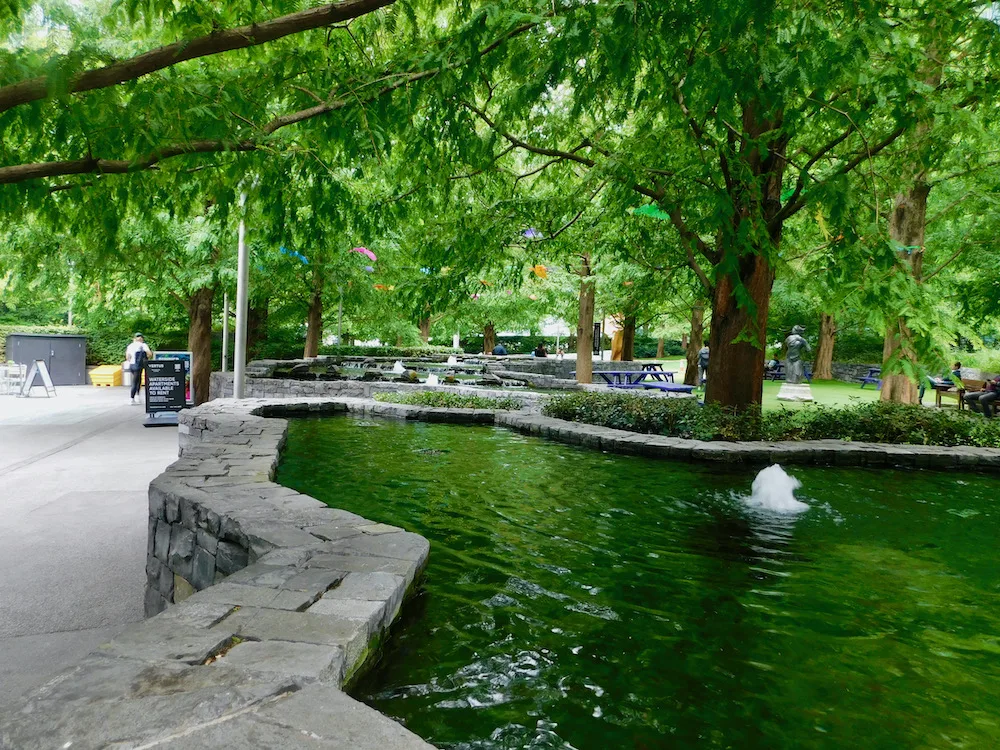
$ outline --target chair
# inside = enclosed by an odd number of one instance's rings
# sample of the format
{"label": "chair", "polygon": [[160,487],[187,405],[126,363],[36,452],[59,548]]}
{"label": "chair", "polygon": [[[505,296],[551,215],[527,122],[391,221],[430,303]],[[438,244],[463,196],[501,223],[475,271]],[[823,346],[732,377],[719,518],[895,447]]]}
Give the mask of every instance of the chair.
{"label": "chair", "polygon": [[27,373],[27,368],[25,364],[8,361],[6,369],[7,370],[6,381],[6,393],[15,395],[21,392]]}

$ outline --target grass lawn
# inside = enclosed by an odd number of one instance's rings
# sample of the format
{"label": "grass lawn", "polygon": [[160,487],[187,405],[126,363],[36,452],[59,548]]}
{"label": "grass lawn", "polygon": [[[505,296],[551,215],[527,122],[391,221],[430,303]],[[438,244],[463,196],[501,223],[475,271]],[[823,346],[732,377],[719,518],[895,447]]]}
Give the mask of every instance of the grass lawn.
{"label": "grass lawn", "polygon": [[[848,406],[861,401],[867,402],[879,400],[879,391],[868,385],[862,390],[859,383],[849,383],[833,380],[835,381],[816,381],[810,384],[814,403],[826,406]],[[762,410],[809,408],[812,404],[805,402],[790,402],[778,401],[776,397],[781,385],[781,381],[764,381]],[[677,371],[676,382],[683,382],[684,359],[677,360],[663,360],[664,369]],[[699,390],[695,393],[703,397],[703,391]],[[930,397],[933,401],[933,391]]]}
{"label": "grass lawn", "polygon": [[[835,381],[814,381],[811,385],[812,396],[815,404],[832,407],[853,405],[861,401],[868,402],[878,400],[880,392],[868,384],[863,390],[858,383],[850,383]],[[790,409],[808,408],[811,403],[778,401],[777,395],[782,383],[774,381],[765,381],[763,388],[763,397],[762,406],[763,410],[769,410],[785,408]]]}

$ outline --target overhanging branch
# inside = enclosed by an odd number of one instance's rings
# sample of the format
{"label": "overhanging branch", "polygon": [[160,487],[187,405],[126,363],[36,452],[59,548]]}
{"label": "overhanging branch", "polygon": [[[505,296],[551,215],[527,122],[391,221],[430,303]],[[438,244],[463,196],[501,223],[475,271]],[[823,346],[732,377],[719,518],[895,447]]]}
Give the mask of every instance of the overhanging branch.
{"label": "overhanging branch", "polygon": [[[168,68],[181,62],[222,53],[256,46],[302,32],[365,15],[395,2],[395,0],[346,0],[287,15],[257,24],[214,32],[194,39],[177,42],[98,69],[86,71],[71,78],[67,89],[72,93],[111,87]],[[41,76],[0,87],[0,113],[26,103],[47,98],[50,93],[50,77]]]}

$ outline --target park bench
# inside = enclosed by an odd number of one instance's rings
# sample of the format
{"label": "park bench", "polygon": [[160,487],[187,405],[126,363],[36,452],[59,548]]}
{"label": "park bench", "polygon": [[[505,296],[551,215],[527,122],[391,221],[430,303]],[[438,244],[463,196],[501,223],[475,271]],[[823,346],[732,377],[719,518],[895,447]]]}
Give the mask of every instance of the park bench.
{"label": "park bench", "polygon": [[984,380],[980,379],[972,379],[962,378],[962,387],[953,389],[935,387],[935,406],[942,407],[942,398],[957,399],[957,405],[960,410],[965,408],[964,396],[968,392],[974,392],[984,389]]}
{"label": "park bench", "polygon": [[654,382],[644,381],[635,383],[610,384],[609,388],[630,390],[637,389],[657,390],[664,392],[692,393],[696,387],[692,385],[678,384],[667,382]]}

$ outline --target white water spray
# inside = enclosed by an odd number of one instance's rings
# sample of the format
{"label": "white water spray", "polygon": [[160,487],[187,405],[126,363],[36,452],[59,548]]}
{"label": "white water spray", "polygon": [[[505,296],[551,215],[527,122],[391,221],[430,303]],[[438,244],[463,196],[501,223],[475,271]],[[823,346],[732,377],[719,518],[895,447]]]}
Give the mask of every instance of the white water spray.
{"label": "white water spray", "polygon": [[434,373],[429,373],[426,380],[426,385],[435,386],[439,384],[439,380],[438,376]]}
{"label": "white water spray", "polygon": [[401,374],[407,370],[401,360],[397,360],[394,364],[392,371],[395,374]]}
{"label": "white water spray", "polygon": [[779,464],[774,464],[760,471],[753,481],[751,496],[745,501],[748,505],[766,510],[782,513],[799,513],[809,509],[808,505],[796,499],[793,492],[801,486],[801,482],[796,478],[786,473]]}

